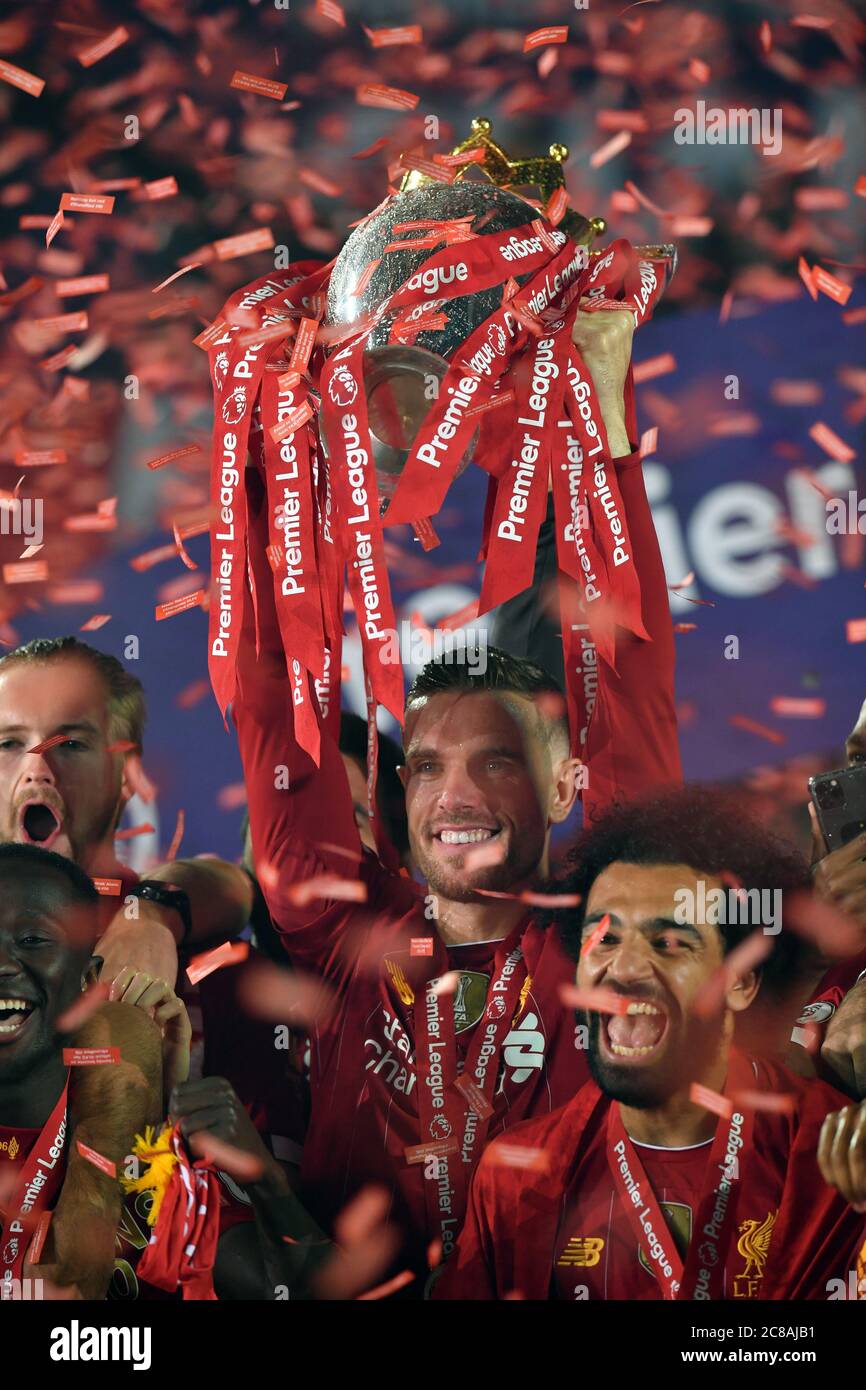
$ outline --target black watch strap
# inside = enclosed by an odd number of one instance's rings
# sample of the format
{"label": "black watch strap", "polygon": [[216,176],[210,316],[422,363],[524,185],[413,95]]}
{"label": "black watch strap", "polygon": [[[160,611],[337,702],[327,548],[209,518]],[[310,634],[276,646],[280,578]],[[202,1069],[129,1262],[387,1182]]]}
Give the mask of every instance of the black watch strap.
{"label": "black watch strap", "polygon": [[175,909],[180,916],[183,924],[183,934],[178,946],[179,950],[185,948],[192,933],[192,921],[190,904],[188,894],[182,889],[175,885],[157,880],[142,879],[128,890],[129,895],[166,907]]}

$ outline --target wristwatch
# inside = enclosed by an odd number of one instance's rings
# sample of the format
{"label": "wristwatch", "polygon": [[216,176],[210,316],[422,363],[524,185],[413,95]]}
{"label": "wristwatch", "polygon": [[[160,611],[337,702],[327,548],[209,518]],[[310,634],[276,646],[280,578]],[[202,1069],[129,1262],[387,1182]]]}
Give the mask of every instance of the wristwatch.
{"label": "wristwatch", "polygon": [[128,890],[128,895],[152,902],[162,907],[172,908],[178,912],[183,925],[183,934],[178,944],[178,949],[183,951],[192,933],[192,921],[190,904],[188,895],[185,891],[174,884],[156,880],[142,879]]}

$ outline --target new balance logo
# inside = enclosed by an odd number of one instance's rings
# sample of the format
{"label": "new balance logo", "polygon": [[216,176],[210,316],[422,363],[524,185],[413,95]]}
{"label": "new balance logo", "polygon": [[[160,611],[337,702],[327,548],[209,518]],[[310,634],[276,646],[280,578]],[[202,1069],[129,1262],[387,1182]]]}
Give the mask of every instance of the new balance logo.
{"label": "new balance logo", "polygon": [[73,1319],[69,1327],[55,1327],[51,1333],[50,1358],[55,1361],[121,1361],[132,1362],[134,1371],[147,1370],[151,1368],[151,1348],[152,1328],[139,1326],[117,1328],[113,1327],[81,1327],[78,1320]]}
{"label": "new balance logo", "polygon": [[558,1267],[575,1267],[588,1268],[599,1264],[601,1253],[605,1243],[603,1238],[573,1236],[568,1241],[566,1246],[556,1262]]}

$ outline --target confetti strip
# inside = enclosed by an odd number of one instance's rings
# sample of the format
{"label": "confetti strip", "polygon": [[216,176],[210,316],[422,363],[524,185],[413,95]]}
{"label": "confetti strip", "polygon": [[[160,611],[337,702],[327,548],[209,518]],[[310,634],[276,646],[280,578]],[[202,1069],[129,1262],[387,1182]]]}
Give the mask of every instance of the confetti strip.
{"label": "confetti strip", "polygon": [[146,467],[150,470],[155,470],[163,467],[177,459],[202,452],[202,446],[196,442],[178,447],[167,453],[147,462]]}
{"label": "confetti strip", "polygon": [[119,896],[122,889],[122,880],[116,878],[94,877],[93,881],[98,893],[104,896]]}
{"label": "confetti strip", "polygon": [[866,618],[850,619],[846,623],[846,642],[850,644],[866,642]]}
{"label": "confetti strip", "polygon": [[178,813],[175,830],[169,846],[166,851],[165,860],[166,863],[172,863],[177,859],[180,846],[183,838],[185,827],[185,813],[183,809],[179,809]]}
{"label": "confetti strip", "polygon": [[724,1119],[729,1119],[733,1113],[733,1103],[728,1098],[698,1083],[692,1083],[690,1090],[690,1100],[696,1104]]}
{"label": "confetti strip", "polygon": [[799,1106],[796,1094],[788,1092],[771,1092],[751,1090],[739,1090],[732,1093],[731,1099],[734,1104],[742,1108],[774,1114],[794,1114]]}
{"label": "confetti strip", "polygon": [[249,73],[240,70],[236,70],[230,82],[230,87],[268,97],[274,100],[283,101],[287,90],[287,85]]}
{"label": "confetti strip", "polygon": [[634,1001],[609,989],[599,988],[583,988],[563,982],[559,988],[559,999],[567,1007],[617,1016],[627,1016],[629,1004]]}
{"label": "confetti strip", "polygon": [[80,1141],[76,1139],[76,1148],[79,1155],[98,1170],[112,1179],[117,1179],[116,1164],[110,1160]]}
{"label": "confetti strip", "polygon": [[80,627],[79,631],[86,632],[97,631],[107,624],[111,619],[111,614],[96,614],[85,621]]}
{"label": "confetti strip", "polygon": [[631,144],[632,136],[631,131],[621,131],[592,153],[589,163],[591,168],[598,168],[607,163]]}
{"label": "confetti strip", "polygon": [[338,901],[357,902],[367,902],[367,887],[362,881],[345,879],[332,875],[323,874],[315,876],[295,884],[287,891],[286,896],[289,902],[295,907],[307,907],[311,901],[333,899]]}
{"label": "confetti strip", "polygon": [[423,43],[422,25],[409,25],[372,30],[363,25],[364,31],[373,48],[380,48],[398,45],[418,45]]}
{"label": "confetti strip", "polygon": [[345,14],[341,6],[334,0],[316,0],[315,9],[317,14],[332,21],[342,27],[346,27],[346,19]]}
{"label": "confetti strip", "polygon": [[118,1064],[121,1059],[119,1048],[113,1047],[103,1048],[63,1048],[62,1053],[64,1066],[84,1066]]}
{"label": "confetti strip", "polygon": [[778,717],[804,718],[823,718],[826,712],[826,700],[819,698],[779,697],[772,698],[770,705],[771,712]]}
{"label": "confetti strip", "polygon": [[4,59],[0,59],[0,79],[34,97],[39,97],[45,86],[44,80],[18,67]]}
{"label": "confetti strip", "polygon": [[638,384],[651,380],[659,376],[667,374],[676,370],[676,360],[672,353],[668,352],[635,364],[633,372],[634,382]]}
{"label": "confetti strip", "polygon": [[568,41],[568,26],[550,26],[530,32],[524,37],[523,48],[524,53],[531,51],[539,47],[554,44],[562,44]]}
{"label": "confetti strip", "polygon": [[761,723],[743,715],[734,715],[728,717],[728,722],[735,727],[742,729],[775,744],[783,744],[786,740],[784,735]]}
{"label": "confetti strip", "polygon": [[[271,249],[275,243],[272,231],[268,228],[260,228],[249,232],[218,240],[213,243],[213,249],[218,259],[222,261],[233,259],[248,254]],[[218,327],[222,331],[222,324]]]}
{"label": "confetti strip", "polygon": [[148,822],[142,822],[135,826],[126,828],[115,832],[114,837],[115,840],[124,842],[141,836],[155,833],[155,827]]}
{"label": "confetti strip", "polygon": [[155,621],[162,621],[175,616],[197,606],[201,606],[207,596],[205,590],[198,590],[157,605],[155,609]]}
{"label": "confetti strip", "polygon": [[432,956],[434,951],[434,940],[432,937],[410,938],[410,956]]}
{"label": "confetti strip", "polygon": [[96,274],[92,275],[60,280],[55,283],[55,292],[60,298],[108,291],[110,287],[108,274]]}
{"label": "confetti strip", "polygon": [[810,437],[822,450],[833,458],[843,462],[851,462],[856,456],[855,451],[848,446],[832,429],[823,422],[818,421],[808,431]]}
{"label": "confetti strip", "polygon": [[420,101],[420,95],[407,91],[377,84],[363,84],[356,89],[356,101],[363,106],[378,107],[383,109],[414,110]]}
{"label": "confetti strip", "polygon": [[107,982],[98,981],[87,988],[55,1021],[56,1032],[67,1034],[75,1033],[109,998],[110,988]]}
{"label": "confetti strip", "polygon": [[228,965],[236,964],[247,959],[249,954],[249,943],[242,941],[238,942],[226,942],[211,950],[192,957],[185,971],[191,985],[196,985],[208,975]]}
{"label": "confetti strip", "polygon": [[71,192],[65,192],[61,194],[60,212],[74,212],[107,215],[111,215],[114,209],[115,199],[113,195],[102,195]]}
{"label": "confetti strip", "polygon": [[101,40],[87,48],[78,52],[76,56],[80,64],[85,68],[89,68],[114,51],[129,40],[129,34],[125,27],[118,26]]}

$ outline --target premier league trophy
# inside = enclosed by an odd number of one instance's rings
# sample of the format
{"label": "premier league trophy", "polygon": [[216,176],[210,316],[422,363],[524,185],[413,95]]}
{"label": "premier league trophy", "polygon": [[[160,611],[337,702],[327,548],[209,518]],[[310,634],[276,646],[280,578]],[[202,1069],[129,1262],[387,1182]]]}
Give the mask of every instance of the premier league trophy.
{"label": "premier league trophy", "polygon": [[[614,669],[613,625],[643,636],[640,594],[619,487],[592,378],[572,337],[576,313],[628,309],[636,326],[648,319],[676,264],[673,246],[634,247],[620,238],[599,251],[594,244],[606,223],[569,210],[562,166],[568,149],[555,143],[545,156],[512,160],[493,139],[490,121],[476,119],[469,137],[446,156],[403,156],[404,183],[353,230],[333,267],[308,260],[261,278],[232,295],[215,323],[196,340],[210,355],[216,410],[212,499],[218,519],[218,601],[211,604],[211,674],[221,708],[231,702],[247,571],[254,586],[273,578],[282,644],[292,679],[297,740],[317,761],[320,725],[312,712],[313,683],[327,726],[338,716],[345,585],[352,598],[364,655],[373,750],[377,703],[402,718],[403,673],[384,653],[395,622],[382,527],[409,523],[426,550],[439,543],[432,525],[453,480],[473,459],[490,476],[481,547],[486,565],[478,612],[487,612],[531,583],[538,532],[551,486],[556,520],[569,720],[576,752],[581,747],[596,700],[585,680],[587,646],[592,646],[601,690],[606,668]],[[260,481],[251,494],[246,452]],[[263,511],[254,498],[264,488]]]}
{"label": "premier league trophy", "polygon": [[[479,117],[472,122],[471,135],[451,152],[452,160],[467,156],[463,163],[406,172],[399,193],[357,227],[346,242],[332,270],[327,299],[327,324],[349,327],[365,321],[423,266],[442,244],[425,236],[426,228],[450,222],[466,226],[471,233],[495,234],[523,226],[539,213],[539,204],[531,204],[515,190],[537,190],[542,211],[565,185],[563,166],[569,151],[563,144],[552,144],[547,156],[513,161],[492,138],[492,121]],[[421,329],[411,344],[390,342],[395,316],[382,316],[368,337],[363,362],[371,438],[384,511],[431,401],[431,381],[441,381],[455,352],[501,303],[502,287],[498,286],[449,298],[443,325]],[[604,218],[587,218],[567,207],[557,226],[578,245],[589,248],[606,229]],[[668,279],[677,264],[674,246],[635,247],[636,254],[662,264]],[[531,276],[519,270],[524,244],[516,242],[511,252],[516,284],[523,285]],[[462,461],[461,472],[471,458],[471,448]],[[403,249],[386,250],[396,243]]]}

